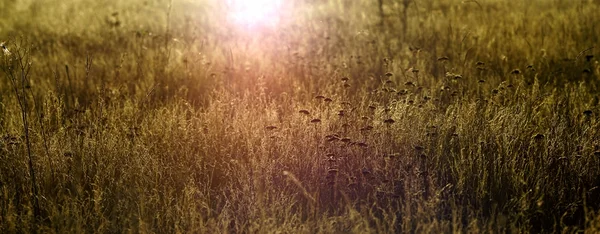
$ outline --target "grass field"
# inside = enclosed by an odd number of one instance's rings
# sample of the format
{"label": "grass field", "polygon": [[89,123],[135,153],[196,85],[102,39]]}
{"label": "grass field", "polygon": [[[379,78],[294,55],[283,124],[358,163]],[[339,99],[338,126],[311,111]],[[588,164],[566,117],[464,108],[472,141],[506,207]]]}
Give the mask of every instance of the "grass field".
{"label": "grass field", "polygon": [[479,1],[436,0],[281,0],[275,10],[262,5],[260,16],[242,12],[253,5],[217,0],[61,0],[1,0],[0,9],[0,115],[0,233],[479,233],[600,232],[600,22],[600,1],[583,0]]}

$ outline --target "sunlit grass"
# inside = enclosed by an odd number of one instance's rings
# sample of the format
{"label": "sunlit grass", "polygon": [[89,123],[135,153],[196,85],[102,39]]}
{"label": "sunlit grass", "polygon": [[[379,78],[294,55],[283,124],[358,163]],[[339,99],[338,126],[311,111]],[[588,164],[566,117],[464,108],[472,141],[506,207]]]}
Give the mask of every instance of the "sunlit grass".
{"label": "sunlit grass", "polygon": [[[309,233],[586,232],[600,231],[600,150],[598,34],[597,27],[599,5],[592,1],[406,1],[384,1],[380,9],[375,1],[346,0],[261,2],[249,1],[71,1],[50,1],[44,7],[36,1],[5,1],[1,3],[0,104],[0,233],[34,232],[57,233],[105,232],[212,233]],[[18,60],[31,57],[31,72],[20,76]],[[35,184],[28,163],[27,149],[31,150]],[[29,146],[24,131],[23,112],[28,120]]]}

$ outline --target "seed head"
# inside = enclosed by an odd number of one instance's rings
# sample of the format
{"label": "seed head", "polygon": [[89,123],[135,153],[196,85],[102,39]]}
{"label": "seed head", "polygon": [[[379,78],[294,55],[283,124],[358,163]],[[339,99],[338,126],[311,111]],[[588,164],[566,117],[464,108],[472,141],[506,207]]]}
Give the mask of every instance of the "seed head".
{"label": "seed head", "polygon": [[448,57],[444,56],[445,57],[441,57],[436,60],[443,62],[443,61],[447,61],[450,59]]}
{"label": "seed head", "polygon": [[0,47],[2,50],[4,55],[6,56],[10,56],[11,54],[11,53],[5,45],[5,42],[0,42]]}
{"label": "seed head", "polygon": [[542,134],[539,133],[533,136],[535,137],[532,137],[536,140],[542,140],[546,137]]}
{"label": "seed head", "polygon": [[592,58],[593,60],[594,55],[586,55],[585,57],[587,62],[591,62]]}
{"label": "seed head", "polygon": [[270,125],[272,126],[266,126],[265,128],[268,130],[272,130],[277,129],[277,127],[275,126]]}
{"label": "seed head", "polygon": [[362,131],[369,131],[373,129],[373,127],[369,125],[370,126],[366,126],[360,129]]}

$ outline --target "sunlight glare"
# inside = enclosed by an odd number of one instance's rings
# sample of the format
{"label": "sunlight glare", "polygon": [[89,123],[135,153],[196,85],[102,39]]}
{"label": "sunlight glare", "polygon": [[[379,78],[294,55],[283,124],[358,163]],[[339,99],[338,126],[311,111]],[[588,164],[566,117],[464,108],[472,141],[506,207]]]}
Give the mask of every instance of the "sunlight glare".
{"label": "sunlight glare", "polygon": [[228,0],[230,12],[229,11],[230,18],[236,25],[249,27],[262,26],[274,26],[278,23],[282,4],[282,0]]}

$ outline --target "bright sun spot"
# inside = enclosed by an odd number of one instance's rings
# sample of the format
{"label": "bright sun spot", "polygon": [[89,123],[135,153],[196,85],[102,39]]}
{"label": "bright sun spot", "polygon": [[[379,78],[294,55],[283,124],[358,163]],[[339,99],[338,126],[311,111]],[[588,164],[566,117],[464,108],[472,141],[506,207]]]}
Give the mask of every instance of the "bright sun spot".
{"label": "bright sun spot", "polygon": [[229,8],[229,13],[230,19],[237,25],[249,27],[262,26],[275,26],[278,22],[281,15],[282,0],[227,0]]}

